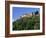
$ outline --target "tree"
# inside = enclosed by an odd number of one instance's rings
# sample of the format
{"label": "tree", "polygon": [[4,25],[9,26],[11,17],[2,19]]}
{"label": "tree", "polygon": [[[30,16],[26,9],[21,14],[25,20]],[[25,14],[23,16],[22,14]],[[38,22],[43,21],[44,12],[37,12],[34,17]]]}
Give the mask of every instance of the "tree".
{"label": "tree", "polygon": [[38,10],[37,12],[36,10],[35,15],[39,14]]}
{"label": "tree", "polygon": [[[13,30],[34,30],[35,21],[36,19],[36,24],[38,28],[36,29],[40,29],[40,16],[34,16],[32,17],[27,17],[21,18],[13,22]],[[37,12],[39,11],[35,12],[35,13],[39,13]]]}

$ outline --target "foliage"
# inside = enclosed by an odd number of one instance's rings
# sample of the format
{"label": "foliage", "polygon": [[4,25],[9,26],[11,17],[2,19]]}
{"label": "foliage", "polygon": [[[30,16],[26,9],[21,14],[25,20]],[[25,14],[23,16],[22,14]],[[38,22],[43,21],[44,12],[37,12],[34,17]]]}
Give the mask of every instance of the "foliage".
{"label": "foliage", "polygon": [[[37,29],[35,30],[40,29],[40,16],[33,16],[31,17],[24,17],[17,20],[13,22],[13,30],[32,30]],[[35,28],[36,25],[37,28]]]}

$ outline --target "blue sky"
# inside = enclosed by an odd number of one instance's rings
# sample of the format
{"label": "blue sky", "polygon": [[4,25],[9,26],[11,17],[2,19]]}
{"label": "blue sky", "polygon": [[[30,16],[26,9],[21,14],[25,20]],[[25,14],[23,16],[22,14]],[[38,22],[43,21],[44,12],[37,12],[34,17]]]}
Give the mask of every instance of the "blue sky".
{"label": "blue sky", "polygon": [[17,19],[21,16],[25,14],[29,14],[33,12],[36,12],[37,10],[40,11],[40,8],[31,8],[19,7],[13,7],[12,10],[12,20],[16,20]]}

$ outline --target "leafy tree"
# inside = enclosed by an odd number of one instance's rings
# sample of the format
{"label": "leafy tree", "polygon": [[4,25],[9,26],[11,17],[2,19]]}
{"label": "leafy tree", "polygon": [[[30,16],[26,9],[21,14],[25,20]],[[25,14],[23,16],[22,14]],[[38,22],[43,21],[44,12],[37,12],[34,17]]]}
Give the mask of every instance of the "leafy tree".
{"label": "leafy tree", "polygon": [[40,16],[34,16],[30,17],[24,17],[17,20],[13,22],[13,30],[34,30],[34,28],[35,30],[34,26],[37,25],[37,27],[36,29],[40,29]]}

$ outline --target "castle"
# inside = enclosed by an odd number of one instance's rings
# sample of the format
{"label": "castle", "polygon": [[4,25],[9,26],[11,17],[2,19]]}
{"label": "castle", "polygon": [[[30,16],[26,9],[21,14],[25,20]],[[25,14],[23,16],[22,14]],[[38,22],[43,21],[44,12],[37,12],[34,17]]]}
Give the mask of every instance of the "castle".
{"label": "castle", "polygon": [[21,18],[25,17],[29,17],[36,16],[37,15],[38,17],[39,13],[37,10],[34,14],[33,12],[29,14],[25,14],[19,17],[23,17]]}

